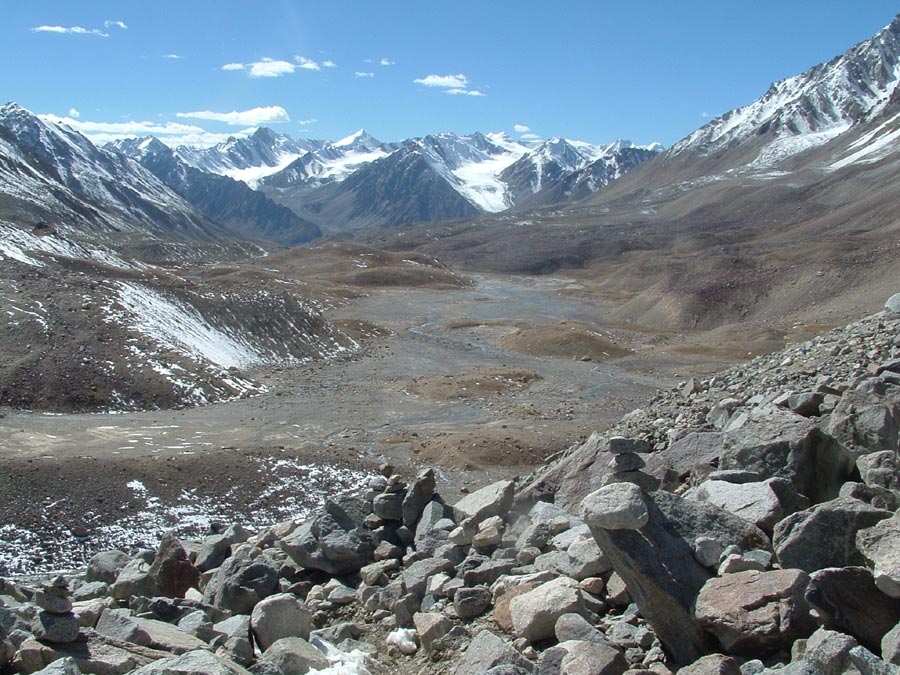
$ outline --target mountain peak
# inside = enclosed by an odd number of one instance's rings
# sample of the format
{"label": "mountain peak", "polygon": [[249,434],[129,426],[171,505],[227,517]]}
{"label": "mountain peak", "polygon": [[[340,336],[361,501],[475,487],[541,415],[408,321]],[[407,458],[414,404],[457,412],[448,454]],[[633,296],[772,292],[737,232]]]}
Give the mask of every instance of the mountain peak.
{"label": "mountain peak", "polygon": [[349,148],[371,150],[380,148],[382,144],[362,128],[352,134],[331,144],[332,147],[339,148]]}

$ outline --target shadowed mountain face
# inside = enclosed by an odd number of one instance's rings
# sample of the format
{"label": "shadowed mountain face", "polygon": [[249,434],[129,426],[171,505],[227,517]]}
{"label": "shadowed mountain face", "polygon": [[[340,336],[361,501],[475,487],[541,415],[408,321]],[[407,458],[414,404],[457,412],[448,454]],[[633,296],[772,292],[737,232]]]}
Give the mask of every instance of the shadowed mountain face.
{"label": "shadowed mountain face", "polygon": [[274,202],[262,193],[252,189],[243,182],[189,166],[172,150],[156,139],[150,137],[120,142],[113,147],[137,161],[208,217],[228,227],[240,236],[250,239],[263,239],[287,246],[299,244],[321,236],[319,228],[301,218],[289,209]]}
{"label": "shadowed mountain face", "polygon": [[145,237],[191,240],[219,240],[233,237],[225,229],[211,222],[180,196],[139,165],[118,154],[98,148],[82,135],[63,125],[41,119],[16,104],[8,104],[0,108],[0,218],[19,224],[32,225],[39,223],[106,238]]}

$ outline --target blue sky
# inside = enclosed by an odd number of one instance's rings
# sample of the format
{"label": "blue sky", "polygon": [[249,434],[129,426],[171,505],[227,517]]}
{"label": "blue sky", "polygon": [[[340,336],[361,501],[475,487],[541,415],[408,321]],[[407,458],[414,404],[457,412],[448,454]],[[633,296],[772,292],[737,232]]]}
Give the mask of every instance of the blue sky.
{"label": "blue sky", "polygon": [[579,0],[559,1],[386,0],[146,1],[0,0],[0,88],[3,100],[14,100],[35,112],[67,118],[95,140],[154,132],[163,140],[211,143],[263,123],[292,135],[336,140],[362,127],[385,142],[437,132],[506,131],[515,136],[562,136],[599,143],[619,138],[670,145],[705,122],[706,118],[755,100],[775,81],[832,58],[886,25],[900,9],[900,3],[886,1],[758,0],[754,4],[704,0]]}

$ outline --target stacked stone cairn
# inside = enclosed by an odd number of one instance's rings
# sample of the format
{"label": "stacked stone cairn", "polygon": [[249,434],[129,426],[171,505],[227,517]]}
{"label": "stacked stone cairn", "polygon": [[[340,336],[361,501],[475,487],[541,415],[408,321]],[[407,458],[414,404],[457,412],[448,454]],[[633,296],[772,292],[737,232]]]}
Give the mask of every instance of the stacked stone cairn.
{"label": "stacked stone cairn", "polygon": [[318,512],[253,533],[237,525],[192,543],[166,535],[156,551],[97,553],[86,570],[33,587],[28,580],[0,581],[0,670],[16,673],[178,674],[437,673],[509,675],[898,675],[900,664],[900,313],[888,311],[723,373],[660,393],[649,405],[626,416],[605,435],[596,434],[529,478],[491,483],[450,504],[440,496],[436,474],[426,468],[410,480],[385,467],[362,494],[332,496]]}

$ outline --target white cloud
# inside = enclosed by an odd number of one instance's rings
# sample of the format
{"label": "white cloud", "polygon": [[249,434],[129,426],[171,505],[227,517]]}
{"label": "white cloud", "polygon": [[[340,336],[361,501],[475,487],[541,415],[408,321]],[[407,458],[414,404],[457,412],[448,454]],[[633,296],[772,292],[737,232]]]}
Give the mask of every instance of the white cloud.
{"label": "white cloud", "polygon": [[109,34],[98,29],[89,29],[79,26],[66,27],[58,26],[43,25],[30,29],[34,32],[40,32],[60,34],[85,35],[90,35],[107,38]]}
{"label": "white cloud", "polygon": [[103,25],[107,28],[115,27],[124,30],[128,28],[126,24],[122,21],[105,20]]}
{"label": "white cloud", "polygon": [[319,121],[315,118],[307,118],[309,119],[298,120],[298,125],[303,126],[309,126]]}
{"label": "white cloud", "polygon": [[395,65],[395,62],[385,57],[382,57],[379,62],[381,66],[391,66]]}
{"label": "white cloud", "polygon": [[249,76],[253,78],[260,78],[264,77],[271,78],[293,73],[295,70],[295,65],[287,61],[277,60],[266,57],[260,61],[249,64]]}
{"label": "white cloud", "polygon": [[188,145],[198,147],[210,147],[223,142],[234,136],[243,137],[251,135],[256,130],[257,126],[250,126],[241,130],[224,133],[214,133],[196,125],[173,122],[128,121],[124,122],[95,122],[76,119],[72,116],[64,117],[48,114],[39,116],[46,121],[65,124],[85,135],[95,144],[100,145],[119,140],[150,135],[154,136],[172,148],[182,145]]}
{"label": "white cloud", "polygon": [[515,124],[513,128],[515,132],[520,133],[525,133],[531,131],[530,127],[526,125],[520,124]]}
{"label": "white cloud", "polygon": [[333,68],[337,67],[337,65],[334,61],[328,60],[326,60],[321,63],[322,67],[329,68]]}
{"label": "white cloud", "polygon": [[701,112],[700,115],[701,117],[706,119],[715,117],[715,115],[711,113],[707,112]]}
{"label": "white cloud", "polygon": [[432,74],[422,78],[415,79],[414,83],[430,87],[449,88],[463,89],[468,85],[468,80],[466,76],[462,74],[450,75],[436,75]]}
{"label": "white cloud", "polygon": [[376,75],[372,72],[368,72],[356,71],[354,74],[356,78],[372,78]]}
{"label": "white cloud", "polygon": [[237,71],[245,69],[245,65],[241,63],[230,63],[223,65],[221,69],[225,71]]}
{"label": "white cloud", "polygon": [[68,114],[69,117],[74,119],[78,119],[80,117],[80,113],[75,107],[69,109]]}
{"label": "white cloud", "polygon": [[526,133],[519,137],[523,140],[539,140],[542,138],[540,135],[532,133]]}
{"label": "white cloud", "polygon": [[[167,59],[175,60],[179,60],[183,58],[180,55],[172,53],[168,54],[166,54],[162,55],[162,58]],[[229,65],[242,65],[240,64],[226,64]],[[228,69],[224,67],[223,67],[223,69]]]}
{"label": "white cloud", "polygon": [[209,111],[182,112],[176,113],[176,117],[185,118],[201,119],[221,122],[237,126],[250,126],[289,122],[290,118],[286,110],[280,106],[270,106],[266,107],[259,107],[243,111],[235,111],[224,113]]}
{"label": "white cloud", "polygon": [[470,90],[462,88],[452,88],[444,90],[444,93],[452,95],[462,95],[478,97],[483,97],[487,95],[478,90]]}
{"label": "white cloud", "polygon": [[317,62],[311,59],[301,56],[295,56],[295,60],[298,65],[299,63],[299,68],[315,71],[321,71],[321,66]]}

